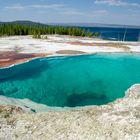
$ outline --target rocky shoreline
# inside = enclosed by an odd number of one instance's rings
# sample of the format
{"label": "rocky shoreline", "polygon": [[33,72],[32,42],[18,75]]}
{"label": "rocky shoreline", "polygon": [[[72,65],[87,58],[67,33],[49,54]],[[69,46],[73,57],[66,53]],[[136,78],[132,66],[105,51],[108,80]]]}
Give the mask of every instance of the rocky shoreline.
{"label": "rocky shoreline", "polygon": [[94,140],[92,139],[101,140],[106,140],[104,139],[111,140],[140,140],[140,84],[136,84],[126,91],[125,97],[121,99],[118,99],[115,101],[106,105],[98,106],[93,106],[85,107],[70,109],[48,110],[47,112],[39,112],[35,113],[34,110],[26,110],[21,107],[19,107],[12,105],[0,105],[0,139],[3,140],[16,140],[14,139],[21,140],[47,140],[45,139],[54,140],[74,140],[72,139],[79,140],[83,139],[86,140]]}

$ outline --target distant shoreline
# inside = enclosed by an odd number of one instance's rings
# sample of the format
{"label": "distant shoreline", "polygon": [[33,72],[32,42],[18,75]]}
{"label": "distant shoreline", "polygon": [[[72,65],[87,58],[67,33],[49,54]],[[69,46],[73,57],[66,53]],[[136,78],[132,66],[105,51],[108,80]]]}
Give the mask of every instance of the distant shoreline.
{"label": "distant shoreline", "polygon": [[95,23],[45,23],[48,25],[55,25],[66,26],[70,26],[85,27],[100,27],[115,28],[133,28],[140,29],[140,26],[138,25],[125,25],[113,24],[109,24]]}

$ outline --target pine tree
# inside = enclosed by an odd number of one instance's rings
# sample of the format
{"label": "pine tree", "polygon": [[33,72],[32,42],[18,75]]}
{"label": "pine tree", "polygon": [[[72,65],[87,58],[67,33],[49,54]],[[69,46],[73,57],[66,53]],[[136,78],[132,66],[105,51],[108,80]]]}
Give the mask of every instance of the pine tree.
{"label": "pine tree", "polygon": [[99,37],[100,35],[99,31],[98,33],[97,31],[94,35],[95,37]]}
{"label": "pine tree", "polygon": [[88,38],[89,37],[93,37],[93,33],[89,31],[87,33]]}
{"label": "pine tree", "polygon": [[85,36],[92,37],[93,35],[97,37],[101,34],[97,33],[93,34],[93,33],[89,31],[85,31],[84,29],[76,27],[70,27],[54,26],[42,26],[39,24],[35,26],[36,25],[27,25],[11,24],[1,24],[0,27],[0,33],[1,37],[3,35],[11,36],[9,35],[33,35],[33,38],[41,38],[41,35],[50,34],[68,35],[73,36],[80,36],[84,37]]}

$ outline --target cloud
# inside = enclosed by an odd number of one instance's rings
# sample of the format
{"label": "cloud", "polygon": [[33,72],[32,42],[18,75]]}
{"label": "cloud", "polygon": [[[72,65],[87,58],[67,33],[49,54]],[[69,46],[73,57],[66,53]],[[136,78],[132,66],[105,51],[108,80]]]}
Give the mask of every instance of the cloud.
{"label": "cloud", "polygon": [[97,10],[87,11],[83,11],[79,9],[77,9],[70,7],[65,6],[67,5],[59,4],[34,4],[26,5],[17,4],[13,5],[5,7],[5,10],[7,10],[22,11],[27,10],[25,11],[30,10],[34,10],[37,12],[35,13],[43,14],[49,11],[46,10],[52,11],[55,10],[57,11],[57,13],[55,12],[56,15],[68,16],[79,17],[89,18],[98,17],[104,16],[108,14],[108,11],[106,10]]}
{"label": "cloud", "polygon": [[52,8],[55,9],[60,8],[65,6],[61,4],[53,4],[47,5],[43,5],[35,4],[37,5],[32,5],[29,7],[34,8],[43,9],[41,8],[46,9]]}
{"label": "cloud", "polygon": [[25,9],[25,7],[19,4],[16,4],[11,6],[7,6],[3,9],[8,10],[13,10],[20,11]]}
{"label": "cloud", "polygon": [[89,15],[89,12],[82,12],[75,9],[68,9],[64,11],[63,10],[62,14],[74,16],[78,16],[91,17],[100,16],[104,16],[108,14],[108,11],[106,10],[99,10],[91,11]]}
{"label": "cloud", "polygon": [[125,2],[121,0],[95,0],[95,2],[93,3],[98,4],[106,4],[112,6],[131,6],[140,7],[140,4],[138,3],[133,3]]}
{"label": "cloud", "polygon": [[46,4],[42,5],[38,4],[28,5],[14,4],[16,5],[7,6],[3,9],[8,10],[13,10],[18,11],[28,9],[58,9],[64,7],[64,5],[60,4]]}

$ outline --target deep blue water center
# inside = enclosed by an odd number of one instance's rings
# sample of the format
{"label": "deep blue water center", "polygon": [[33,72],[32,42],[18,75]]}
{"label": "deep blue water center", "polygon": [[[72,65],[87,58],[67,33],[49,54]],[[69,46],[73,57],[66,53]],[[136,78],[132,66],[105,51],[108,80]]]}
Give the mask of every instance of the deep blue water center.
{"label": "deep blue water center", "polygon": [[49,106],[57,106],[62,107],[66,106],[70,107],[90,105],[100,105],[105,104],[112,101],[125,95],[125,91],[132,85],[136,83],[140,83],[140,56],[135,54],[116,54],[114,53],[110,54],[100,53],[102,54],[87,55],[63,57],[55,57],[36,59],[29,62],[18,65],[8,68],[0,69],[0,95],[4,95],[4,96],[22,99],[27,98],[35,102],[45,104]]}

